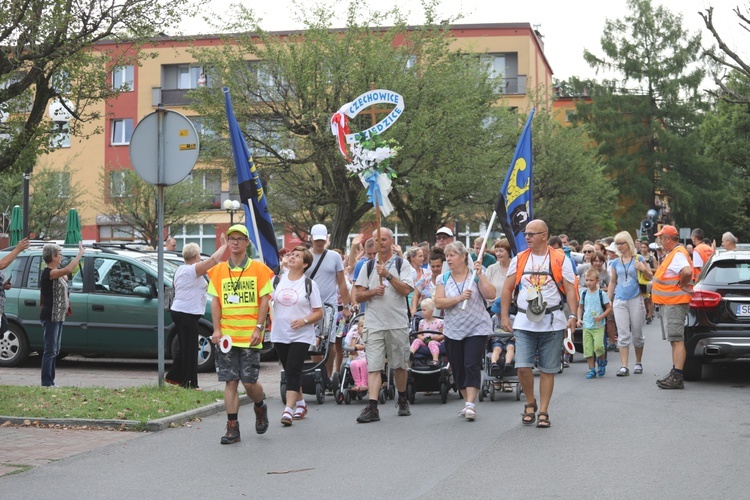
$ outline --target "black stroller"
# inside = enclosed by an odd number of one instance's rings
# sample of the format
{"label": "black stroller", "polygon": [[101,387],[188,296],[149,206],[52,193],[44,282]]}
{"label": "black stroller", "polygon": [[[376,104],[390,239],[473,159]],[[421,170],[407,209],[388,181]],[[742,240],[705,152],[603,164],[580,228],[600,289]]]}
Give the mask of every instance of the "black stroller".
{"label": "black stroller", "polygon": [[497,331],[488,337],[485,350],[485,356],[483,360],[482,383],[478,396],[481,403],[488,394],[491,401],[495,401],[498,393],[502,392],[509,386],[515,394],[516,401],[520,400],[521,388],[514,362],[509,366],[506,367],[504,361],[505,349],[501,356],[498,370],[493,371],[491,365],[492,346],[496,340],[506,345],[512,334],[507,332]]}
{"label": "black stroller", "polygon": [[[321,360],[305,362],[301,374],[302,394],[315,395],[318,403],[322,405],[325,401],[325,390],[331,382],[328,376],[326,368],[326,362],[330,353],[330,337],[335,334],[335,320],[337,308],[330,304],[323,304],[323,318],[316,325],[316,344],[310,347],[309,355],[313,358],[322,356]],[[280,390],[282,402],[286,404],[287,381],[285,372],[282,368],[280,376]],[[338,379],[338,374],[334,374],[334,380]]]}
{"label": "black stroller", "polygon": [[[417,392],[439,392],[443,404],[447,402],[449,390],[452,384],[450,367],[444,345],[442,342],[439,348],[439,354],[438,363],[434,362],[432,354],[426,345],[421,346],[414,354],[407,372],[407,381],[406,392],[408,400],[412,405],[415,401]],[[429,330],[418,331],[418,326],[422,316],[418,312],[412,319],[412,330],[409,337],[410,344],[421,335],[426,342],[433,336],[443,334],[439,331]]]}

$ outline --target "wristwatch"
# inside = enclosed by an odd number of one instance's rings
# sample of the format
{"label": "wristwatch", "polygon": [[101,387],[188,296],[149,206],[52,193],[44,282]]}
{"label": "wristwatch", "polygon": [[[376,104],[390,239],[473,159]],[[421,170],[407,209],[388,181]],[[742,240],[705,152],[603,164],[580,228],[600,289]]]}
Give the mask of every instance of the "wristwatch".
{"label": "wristwatch", "polygon": [[305,318],[303,318],[303,320],[305,324],[309,324],[308,320]]}
{"label": "wristwatch", "polygon": [[569,314],[569,319],[573,319],[577,320],[578,319],[576,315],[572,314],[570,316]]}
{"label": "wristwatch", "polygon": [[390,282],[393,278],[393,275],[388,275],[385,279]]}

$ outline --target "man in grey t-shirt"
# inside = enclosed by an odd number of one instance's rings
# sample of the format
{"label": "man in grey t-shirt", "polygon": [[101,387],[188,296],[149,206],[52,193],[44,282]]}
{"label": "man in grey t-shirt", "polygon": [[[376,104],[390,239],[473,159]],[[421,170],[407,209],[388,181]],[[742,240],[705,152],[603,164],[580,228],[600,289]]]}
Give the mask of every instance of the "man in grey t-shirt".
{"label": "man in grey t-shirt", "polygon": [[392,232],[387,228],[380,228],[380,250],[377,262],[365,264],[359,274],[354,289],[355,300],[360,303],[367,303],[364,320],[365,350],[368,367],[368,382],[369,404],[358,416],[357,421],[363,423],[379,421],[378,397],[381,386],[381,372],[385,366],[385,357],[394,372],[395,385],[398,392],[398,416],[410,416],[409,404],[406,397],[407,372],[409,356],[409,331],[408,310],[406,298],[413,289],[413,270],[408,261],[397,256],[393,251],[394,242]]}
{"label": "man in grey t-shirt", "polygon": [[[318,286],[322,302],[333,306],[336,311],[339,305],[339,293],[341,298],[343,321],[348,321],[350,314],[350,300],[341,256],[337,252],[325,250],[328,242],[328,230],[323,224],[315,224],[311,230],[313,264],[306,269],[306,275],[316,282]],[[340,370],[343,357],[342,338],[334,338],[329,346],[334,348],[334,356],[329,355],[326,365],[326,369],[329,377]],[[335,325],[324,325],[330,329],[335,329]]]}

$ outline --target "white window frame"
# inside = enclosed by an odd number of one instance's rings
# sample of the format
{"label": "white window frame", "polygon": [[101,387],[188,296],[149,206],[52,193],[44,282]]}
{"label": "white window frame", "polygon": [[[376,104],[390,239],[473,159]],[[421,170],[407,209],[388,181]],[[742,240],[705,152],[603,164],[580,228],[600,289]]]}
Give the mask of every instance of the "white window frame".
{"label": "white window frame", "polygon": [[57,198],[70,198],[71,180],[71,173],[68,171],[60,171],[58,172],[53,172],[52,175],[56,178],[57,190]]}
{"label": "white window frame", "polygon": [[69,148],[71,147],[71,137],[69,123],[66,123],[62,126],[57,123],[53,123],[50,132],[49,144],[52,149]]}
{"label": "white window frame", "polygon": [[118,145],[129,145],[134,128],[133,123],[133,119],[129,118],[125,118],[121,119],[111,119],[111,145],[115,146]]}
{"label": "white window frame", "polygon": [[188,240],[198,243],[201,249],[206,253],[211,254],[216,246],[216,229],[214,224],[187,224],[198,227],[198,234],[187,234],[186,225],[176,226],[170,226],[169,230],[169,234],[177,240],[178,244],[178,248],[182,248],[187,244]]}
{"label": "white window frame", "polygon": [[112,86],[113,90],[118,90],[122,92],[127,92],[134,91],[134,65],[126,65],[124,66],[119,66],[114,68],[112,72]]}
{"label": "white window frame", "polygon": [[125,170],[113,170],[109,172],[109,176],[110,196],[114,198],[122,198],[128,196],[128,193],[126,193],[125,176],[126,174]]}

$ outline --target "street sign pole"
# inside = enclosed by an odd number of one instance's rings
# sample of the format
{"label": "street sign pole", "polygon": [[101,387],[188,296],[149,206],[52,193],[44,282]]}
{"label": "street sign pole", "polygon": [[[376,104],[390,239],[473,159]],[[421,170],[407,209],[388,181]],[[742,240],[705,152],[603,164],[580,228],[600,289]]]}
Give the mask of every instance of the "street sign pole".
{"label": "street sign pole", "polygon": [[157,324],[158,336],[158,383],[159,387],[163,387],[164,383],[164,368],[165,364],[164,343],[164,284],[163,255],[164,245],[162,244],[164,219],[164,200],[163,195],[164,191],[165,147],[165,111],[163,105],[160,103],[157,109],[158,149],[157,180],[157,206],[158,264],[158,268],[157,289],[159,290],[158,297],[158,320]]}

